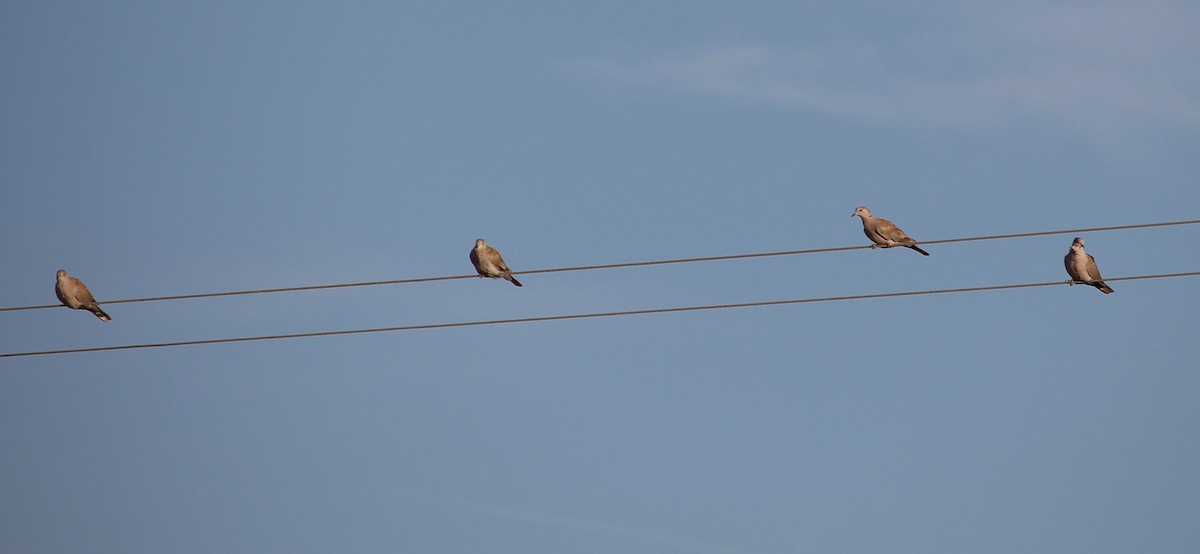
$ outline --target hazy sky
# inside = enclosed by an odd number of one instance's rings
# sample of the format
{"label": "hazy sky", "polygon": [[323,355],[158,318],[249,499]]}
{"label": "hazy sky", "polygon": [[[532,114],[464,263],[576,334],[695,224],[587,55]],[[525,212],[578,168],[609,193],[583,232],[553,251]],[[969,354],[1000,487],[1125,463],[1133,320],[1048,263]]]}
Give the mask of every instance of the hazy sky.
{"label": "hazy sky", "polygon": [[[479,236],[498,247],[514,270],[867,244],[853,210],[861,203],[923,240],[1197,219],[1200,194],[1200,5],[1193,2],[842,2],[98,3],[9,2],[0,21],[0,178],[3,182],[0,307],[51,305],[57,268],[81,277],[100,300],[470,274],[468,251]],[[0,359],[0,550],[7,552],[427,552],[432,553],[1193,552],[1200,548],[1199,277],[1112,282],[1115,295],[1075,286],[226,344]],[[113,322],[63,308],[0,312],[0,353],[1057,281],[1073,235],[931,245],[929,257],[892,249],[521,276],[524,287],[480,279],[104,306]],[[1200,270],[1200,225],[1084,234],[1106,278]]]}

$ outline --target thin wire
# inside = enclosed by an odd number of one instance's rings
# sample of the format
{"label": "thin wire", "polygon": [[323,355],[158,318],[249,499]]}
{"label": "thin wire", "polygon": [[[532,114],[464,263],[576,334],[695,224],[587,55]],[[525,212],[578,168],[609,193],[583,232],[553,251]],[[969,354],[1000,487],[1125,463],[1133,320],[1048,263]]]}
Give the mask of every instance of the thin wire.
{"label": "thin wire", "polygon": [[[289,339],[435,329],[568,320],[713,310],[827,302],[916,296],[1041,287],[1070,284],[1078,284],[1067,281],[1047,282],[884,293],[741,303],[576,314],[417,325],[336,331],[330,331],[171,342],[26,352],[0,354],[0,358],[33,356],[185,346]],[[1200,271],[1111,278],[1104,279],[1109,282],[1132,280],[1172,278],[1191,276],[1200,276]]]}
{"label": "thin wire", "polygon": [[[217,297],[331,289],[370,286],[404,284],[474,278],[476,274],[432,277],[277,288],[123,299],[99,302],[104,305],[113,304],[207,298]],[[513,272],[514,275],[523,275],[620,268],[715,261],[860,250],[871,249],[869,245],[798,250],[672,259],[540,269]],[[923,245],[1055,235],[1198,224],[1200,220],[1181,221],[1073,229],[945,239],[919,242]],[[56,308],[62,305],[44,305],[0,308],[1,312]]]}

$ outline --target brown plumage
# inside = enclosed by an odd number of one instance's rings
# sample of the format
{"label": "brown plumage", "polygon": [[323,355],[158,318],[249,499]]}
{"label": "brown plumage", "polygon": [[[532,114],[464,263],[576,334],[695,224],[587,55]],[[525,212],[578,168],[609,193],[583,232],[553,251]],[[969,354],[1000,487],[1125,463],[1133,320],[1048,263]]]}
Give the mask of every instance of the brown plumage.
{"label": "brown plumage", "polygon": [[57,270],[55,293],[62,304],[73,309],[83,309],[91,312],[104,322],[110,321],[111,317],[101,309],[84,283],[75,277],[68,275],[65,269]]}
{"label": "brown plumage", "polygon": [[864,206],[858,206],[851,217],[858,216],[862,219],[864,234],[875,244],[871,247],[879,246],[885,248],[890,248],[896,246],[904,246],[929,257],[929,253],[917,246],[917,241],[907,235],[891,221],[873,216],[868,208]]}
{"label": "brown plumage", "polygon": [[1094,258],[1084,250],[1084,241],[1083,237],[1076,237],[1073,242],[1068,253],[1064,259],[1065,268],[1072,279],[1072,284],[1079,283],[1090,285],[1107,294],[1114,293],[1113,289],[1104,283]]}
{"label": "brown plumage", "polygon": [[513,275],[498,251],[486,243],[482,238],[476,240],[475,246],[470,253],[470,259],[480,277],[502,278],[519,287],[523,286]]}

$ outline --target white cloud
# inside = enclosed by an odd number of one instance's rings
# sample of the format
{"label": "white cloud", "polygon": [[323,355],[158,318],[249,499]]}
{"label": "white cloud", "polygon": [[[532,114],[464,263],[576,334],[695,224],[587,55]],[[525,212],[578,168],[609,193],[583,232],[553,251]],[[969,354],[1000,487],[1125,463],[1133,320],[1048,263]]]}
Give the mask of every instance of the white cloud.
{"label": "white cloud", "polygon": [[1162,2],[1141,3],[1077,3],[1069,5],[1017,4],[968,8],[944,5],[926,15],[922,28],[890,30],[887,43],[866,34],[848,38],[848,43],[785,48],[765,45],[710,46],[628,60],[579,60],[570,65],[575,72],[610,82],[695,93],[736,102],[870,120],[961,125],[991,124],[1023,117],[1050,118],[1095,132],[1112,134],[1129,125],[1163,123],[1191,126],[1200,125],[1200,67],[1195,58],[1200,49],[1200,7]]}

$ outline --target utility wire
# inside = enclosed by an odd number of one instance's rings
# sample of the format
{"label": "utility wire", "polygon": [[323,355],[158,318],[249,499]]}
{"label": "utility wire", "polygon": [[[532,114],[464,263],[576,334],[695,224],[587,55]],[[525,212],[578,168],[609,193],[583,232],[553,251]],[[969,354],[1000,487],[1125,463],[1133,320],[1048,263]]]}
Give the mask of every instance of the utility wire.
{"label": "utility wire", "polygon": [[[489,320],[376,328],[215,339],[82,348],[0,354],[0,358],[39,356],[46,355],[155,348],[274,340],[389,332],[422,330],[552,321],[713,310],[841,301],[874,299],[1028,288],[1073,284],[1068,280],[1047,282],[914,291],[755,302],[619,311]],[[1200,271],[1111,278],[1105,278],[1106,282],[1200,276]]]}
{"label": "utility wire", "polygon": [[[291,287],[264,289],[123,299],[99,302],[104,305],[128,303],[177,300],[318,290],[342,288],[442,281],[473,278],[476,274],[432,277]],[[514,275],[522,275],[621,268],[714,261],[835,252],[870,249],[870,245],[822,248],[773,252],[687,258],[541,269],[513,272]],[[918,242],[922,245],[1019,238],[1053,235],[1197,224],[1200,220],[1181,221],[1073,229],[945,239]],[[0,308],[1,312],[56,308],[62,305],[44,305]]]}

